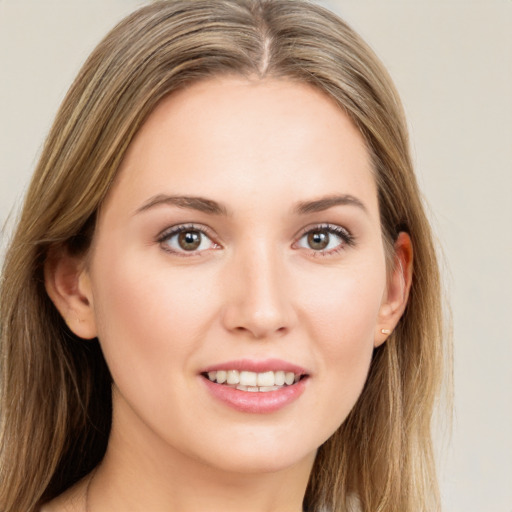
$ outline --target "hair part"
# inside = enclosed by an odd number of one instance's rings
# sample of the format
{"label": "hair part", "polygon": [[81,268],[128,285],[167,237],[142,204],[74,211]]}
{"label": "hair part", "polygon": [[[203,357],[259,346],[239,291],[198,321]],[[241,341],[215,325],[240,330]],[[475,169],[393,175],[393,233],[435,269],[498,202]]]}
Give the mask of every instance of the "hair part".
{"label": "hair part", "polygon": [[110,189],[127,148],[142,124],[164,97],[192,83],[221,75],[238,75],[249,79],[282,78],[309,84],[333,99],[350,117],[363,135],[372,159],[377,188],[384,245],[391,256],[394,241],[402,230],[410,234],[414,250],[413,284],[405,313],[388,341],[376,349],[362,395],[344,423],[319,450],[304,500],[308,511],[343,511],[356,495],[364,512],[430,512],[440,507],[429,425],[443,370],[443,328],[439,273],[430,227],[423,208],[410,157],[406,125],[400,101],[389,76],[367,45],[341,20],[325,9],[303,0],[178,0],[154,2],[125,18],[102,41],[87,60],[65,98],[49,134],[25,200],[21,219],[5,259],[0,298],[1,351],[0,440],[0,507],[4,512],[35,511],[40,504],[53,498],[91,471],[102,460],[108,440],[111,417],[111,378],[97,341],[82,341],[69,330],[45,292],[43,270],[49,252],[58,246],[76,254],[86,253],[94,235],[95,217]]}

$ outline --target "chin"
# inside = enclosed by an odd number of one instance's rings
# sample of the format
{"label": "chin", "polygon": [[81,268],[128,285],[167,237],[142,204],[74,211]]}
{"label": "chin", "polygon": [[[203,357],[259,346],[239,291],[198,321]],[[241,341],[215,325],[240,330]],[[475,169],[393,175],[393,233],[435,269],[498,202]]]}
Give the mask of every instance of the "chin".
{"label": "chin", "polygon": [[[208,465],[228,473],[249,474],[275,473],[287,470],[297,466],[306,465],[310,467],[314,460],[318,447],[322,441],[313,442],[304,438],[304,436],[298,436],[294,439],[290,434],[286,435],[258,431],[255,428],[253,434],[243,435],[244,439],[237,439],[233,435],[230,440],[213,440],[214,446],[210,445],[210,449],[205,448],[200,451],[202,460]],[[223,448],[219,451],[218,446]]]}
{"label": "chin", "polygon": [[239,452],[232,457],[228,457],[221,461],[217,461],[215,465],[217,469],[219,469],[227,473],[232,473],[241,475],[268,474],[276,473],[286,471],[305,464],[311,467],[316,455],[316,449],[312,452],[308,453],[298,453],[282,455],[282,453],[276,452],[242,453]]}

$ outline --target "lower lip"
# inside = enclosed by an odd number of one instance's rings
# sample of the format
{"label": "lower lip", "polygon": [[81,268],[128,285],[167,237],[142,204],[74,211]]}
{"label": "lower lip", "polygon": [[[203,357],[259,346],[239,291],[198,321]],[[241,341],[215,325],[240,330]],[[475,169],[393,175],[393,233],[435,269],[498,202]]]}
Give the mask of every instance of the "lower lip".
{"label": "lower lip", "polygon": [[304,391],[308,378],[304,378],[294,384],[289,386],[285,386],[278,390],[265,392],[253,392],[243,391],[224,385],[215,383],[204,377],[201,377],[210,392],[216,398],[232,408],[245,413],[263,414],[275,412],[285,407],[299,398]]}

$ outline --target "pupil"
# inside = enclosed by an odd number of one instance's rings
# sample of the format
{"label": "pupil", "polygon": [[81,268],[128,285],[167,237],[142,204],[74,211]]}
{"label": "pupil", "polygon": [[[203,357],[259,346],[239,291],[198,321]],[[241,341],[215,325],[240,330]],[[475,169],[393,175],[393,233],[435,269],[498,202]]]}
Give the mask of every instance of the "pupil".
{"label": "pupil", "polygon": [[321,250],[326,248],[329,242],[329,234],[325,231],[318,231],[308,234],[308,243],[311,248],[317,250]]}
{"label": "pupil", "polygon": [[180,233],[178,237],[178,241],[181,248],[185,250],[190,251],[194,250],[198,248],[201,242],[201,234],[197,231],[186,231]]}

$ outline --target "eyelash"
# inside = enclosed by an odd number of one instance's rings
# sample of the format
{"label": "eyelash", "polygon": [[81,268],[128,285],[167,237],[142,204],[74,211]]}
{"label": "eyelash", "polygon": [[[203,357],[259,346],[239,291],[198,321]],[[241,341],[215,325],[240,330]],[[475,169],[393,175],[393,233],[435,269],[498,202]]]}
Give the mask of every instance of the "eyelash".
{"label": "eyelash", "polygon": [[184,224],[171,227],[165,230],[158,236],[156,241],[162,246],[163,250],[175,255],[182,257],[201,256],[203,252],[207,251],[208,249],[197,251],[174,250],[164,243],[167,242],[173,237],[185,232],[197,232],[209,239],[214,246],[215,249],[220,248],[220,245],[213,241],[213,237],[210,233],[210,230],[203,226],[199,226],[194,224]]}
{"label": "eyelash", "polygon": [[[355,237],[345,228],[337,225],[329,224],[318,224],[320,225],[309,226],[303,229],[298,237],[296,242],[292,246],[296,248],[301,239],[310,234],[316,232],[325,232],[333,234],[341,239],[341,243],[334,248],[328,251],[306,248],[314,257],[334,255],[344,250],[348,247],[353,247],[355,244]],[[175,250],[165,243],[181,233],[188,232],[197,232],[209,239],[213,245],[213,249],[222,248],[219,244],[215,242],[208,228],[192,224],[184,224],[171,227],[165,230],[157,237],[156,241],[162,246],[163,250],[181,257],[185,257],[200,256],[209,249],[187,251],[185,250]]]}
{"label": "eyelash", "polygon": [[341,226],[332,224],[318,224],[320,225],[308,226],[302,230],[298,239],[294,244],[295,245],[305,236],[315,232],[319,232],[323,231],[328,233],[333,234],[341,239],[341,243],[329,251],[309,249],[309,250],[314,257],[326,257],[337,254],[349,247],[353,247],[356,241],[354,236],[345,228]]}

